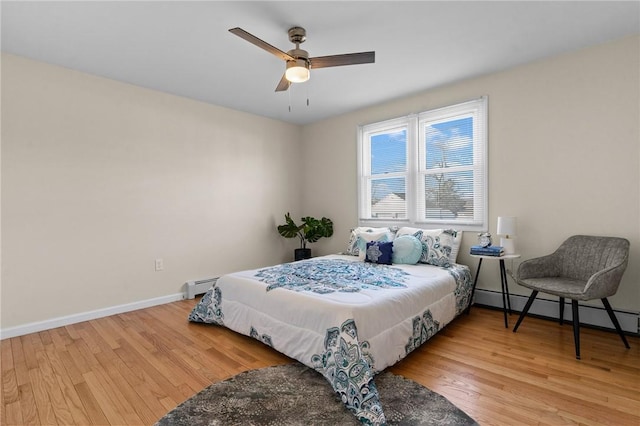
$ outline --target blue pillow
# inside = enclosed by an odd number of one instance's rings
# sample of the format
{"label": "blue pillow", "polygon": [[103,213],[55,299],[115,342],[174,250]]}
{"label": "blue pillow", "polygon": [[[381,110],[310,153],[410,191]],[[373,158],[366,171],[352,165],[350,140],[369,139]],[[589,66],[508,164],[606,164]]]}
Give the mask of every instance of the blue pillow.
{"label": "blue pillow", "polygon": [[393,263],[398,264],[417,264],[422,255],[423,247],[420,239],[412,235],[401,235],[394,240],[392,259]]}
{"label": "blue pillow", "polygon": [[393,242],[371,241],[373,242],[367,242],[366,247],[366,253],[365,262],[380,264],[385,264],[390,265],[392,264]]}
{"label": "blue pillow", "polygon": [[388,237],[387,233],[365,233],[364,234],[360,234],[357,238],[356,246],[360,252],[360,250],[365,251],[368,243],[372,241],[381,242],[385,242],[389,241],[389,237]]}

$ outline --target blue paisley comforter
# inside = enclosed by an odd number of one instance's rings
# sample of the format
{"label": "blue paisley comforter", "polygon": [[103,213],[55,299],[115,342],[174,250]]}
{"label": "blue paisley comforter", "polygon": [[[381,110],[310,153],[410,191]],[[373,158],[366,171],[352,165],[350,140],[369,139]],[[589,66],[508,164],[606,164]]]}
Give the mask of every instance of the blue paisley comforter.
{"label": "blue paisley comforter", "polygon": [[251,336],[323,374],[346,405],[362,423],[376,425],[386,424],[383,408],[380,403],[374,379],[375,374],[396,363],[422,344],[468,307],[471,297],[472,283],[468,266],[452,264],[448,269],[423,264],[390,266],[365,263],[352,256],[331,255],[313,259],[225,275],[207,292],[190,314],[189,320],[222,325],[242,334]]}

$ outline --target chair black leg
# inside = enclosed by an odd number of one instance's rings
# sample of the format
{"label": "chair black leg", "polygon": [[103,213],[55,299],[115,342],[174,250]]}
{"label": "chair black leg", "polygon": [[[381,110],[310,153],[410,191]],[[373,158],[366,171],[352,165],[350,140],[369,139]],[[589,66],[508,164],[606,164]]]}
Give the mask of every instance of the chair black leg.
{"label": "chair black leg", "polygon": [[623,342],[626,348],[629,349],[630,347],[626,338],[612,309],[606,297],[601,300],[604,305],[607,312]]}
{"label": "chair black leg", "polygon": [[573,325],[574,339],[575,347],[576,359],[580,360],[580,345],[579,330],[580,326],[579,323],[578,300],[572,300]]}
{"label": "chair black leg", "polygon": [[538,293],[538,291],[532,291],[532,292],[519,317],[514,327],[513,332],[515,333],[517,330],[522,321],[526,315],[536,297]]}
{"label": "chair black leg", "polygon": [[560,297],[559,300],[559,324],[563,326],[564,320],[563,316],[564,318],[565,299],[562,297]]}

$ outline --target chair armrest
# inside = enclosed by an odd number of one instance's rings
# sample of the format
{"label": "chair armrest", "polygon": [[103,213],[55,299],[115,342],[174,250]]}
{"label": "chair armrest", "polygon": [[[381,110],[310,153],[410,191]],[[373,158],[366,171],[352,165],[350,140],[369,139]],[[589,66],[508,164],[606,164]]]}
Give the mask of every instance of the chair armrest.
{"label": "chair armrest", "polygon": [[585,286],[584,293],[587,298],[586,300],[606,298],[615,294],[617,290],[627,265],[626,258],[625,261],[597,272],[590,277]]}
{"label": "chair armrest", "polygon": [[548,255],[523,261],[519,266],[516,276],[516,280],[522,280],[530,278],[552,277],[560,275],[560,260],[559,256],[552,254]]}

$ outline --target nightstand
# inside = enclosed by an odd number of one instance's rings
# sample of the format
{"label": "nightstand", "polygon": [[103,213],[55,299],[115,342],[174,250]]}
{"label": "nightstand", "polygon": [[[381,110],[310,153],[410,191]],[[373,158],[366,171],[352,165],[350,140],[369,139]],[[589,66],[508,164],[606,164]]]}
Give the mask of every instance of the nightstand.
{"label": "nightstand", "polygon": [[506,269],[504,261],[507,259],[513,259],[520,258],[521,254],[508,254],[500,256],[475,255],[471,253],[471,257],[479,259],[478,265],[472,289],[472,299],[475,292],[476,286],[482,263],[484,259],[494,260],[498,260],[499,264],[501,280],[501,287],[503,303],[503,308],[505,327],[508,328],[508,314],[511,314],[510,297],[508,286]]}

